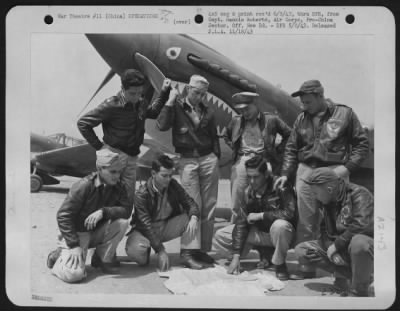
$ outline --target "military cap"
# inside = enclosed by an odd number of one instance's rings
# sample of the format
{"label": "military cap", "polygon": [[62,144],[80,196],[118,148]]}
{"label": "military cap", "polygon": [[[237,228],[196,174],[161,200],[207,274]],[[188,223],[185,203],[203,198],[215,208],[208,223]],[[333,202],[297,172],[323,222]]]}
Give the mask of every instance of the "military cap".
{"label": "military cap", "polygon": [[126,69],[121,76],[121,82],[124,88],[127,89],[132,86],[136,87],[144,85],[145,81],[145,76],[139,71],[135,69]]}
{"label": "military cap", "polygon": [[339,179],[340,178],[331,168],[327,167],[322,167],[314,170],[308,177],[309,178],[302,179],[304,182],[310,185],[318,185],[326,183],[331,181],[335,181]]}
{"label": "military cap", "polygon": [[209,82],[203,77],[199,75],[192,75],[189,82],[189,86],[191,86],[198,89],[203,90],[203,89],[207,90],[209,85]]}
{"label": "military cap", "polygon": [[99,166],[104,167],[108,167],[118,165],[123,165],[120,159],[120,157],[118,153],[112,151],[107,148],[104,148],[97,151],[96,152],[96,165]]}
{"label": "military cap", "polygon": [[258,98],[259,94],[251,92],[242,92],[238,93],[235,93],[232,97],[234,105],[236,109],[239,109],[247,107],[247,105],[253,103],[253,101],[257,96]]}
{"label": "military cap", "polygon": [[316,80],[307,80],[309,81],[305,81],[301,86],[299,90],[291,94],[292,98],[293,97],[301,96],[305,94],[309,94],[314,93],[323,94],[324,90],[323,86],[321,85],[320,81]]}

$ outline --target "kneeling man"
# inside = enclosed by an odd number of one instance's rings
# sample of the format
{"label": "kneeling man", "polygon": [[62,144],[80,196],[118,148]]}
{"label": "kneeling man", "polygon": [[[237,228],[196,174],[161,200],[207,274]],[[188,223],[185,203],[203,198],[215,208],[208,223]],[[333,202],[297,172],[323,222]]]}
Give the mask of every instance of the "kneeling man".
{"label": "kneeling man", "polygon": [[197,230],[199,230],[199,220],[200,210],[195,202],[172,176],[174,163],[167,155],[161,155],[157,160],[153,161],[152,166],[151,176],[146,184],[140,186],[135,195],[135,218],[133,218],[131,223],[133,227],[129,233],[126,245],[126,252],[129,257],[140,265],[147,265],[149,262],[149,258],[151,247],[158,255],[158,266],[161,271],[168,270],[170,265],[168,256],[162,243],[176,238],[181,237],[181,258],[184,265],[192,269],[202,269],[211,266],[211,263],[204,262],[204,253],[200,252],[200,240],[197,234]]}
{"label": "kneeling man", "polygon": [[355,296],[368,296],[371,292],[371,285],[373,281],[373,262],[374,254],[373,231],[374,227],[373,196],[366,188],[352,183],[347,184],[330,168],[324,167],[315,169],[305,182],[310,185],[315,197],[323,206],[324,221],[321,230],[321,239],[301,243],[296,246],[295,250],[299,260],[301,274],[307,278],[307,271],[313,271],[316,266],[329,271],[335,273],[335,281],[334,286],[346,291],[347,278],[351,279],[351,284],[348,295]]}
{"label": "kneeling man", "polygon": [[253,247],[256,248],[274,247],[275,249],[271,260],[276,271],[276,276],[281,280],[286,280],[289,278],[285,261],[287,253],[289,249],[295,233],[294,225],[296,221],[296,207],[295,203],[294,192],[292,188],[285,188],[273,190],[273,186],[274,178],[271,171],[271,166],[262,156],[258,155],[246,161],[245,164],[249,184],[244,193],[243,201],[245,204],[241,208],[235,225],[230,225],[217,231],[214,240],[214,248],[223,252],[231,251],[233,258],[228,268],[228,273],[239,273],[240,263],[240,257],[246,256]]}
{"label": "kneeling man", "polygon": [[59,247],[48,255],[47,265],[56,276],[62,280],[70,283],[79,281],[86,277],[85,262],[88,248],[96,248],[91,263],[93,267],[100,267],[103,273],[113,274],[119,272],[118,263],[114,260],[117,247],[127,230],[129,224],[128,219],[131,215],[132,207],[129,203],[125,187],[120,182],[120,175],[124,168],[119,155],[107,149],[102,149],[96,152],[97,160],[96,159],[97,172],[85,177],[73,185],[57,214],[58,226],[62,237]]}

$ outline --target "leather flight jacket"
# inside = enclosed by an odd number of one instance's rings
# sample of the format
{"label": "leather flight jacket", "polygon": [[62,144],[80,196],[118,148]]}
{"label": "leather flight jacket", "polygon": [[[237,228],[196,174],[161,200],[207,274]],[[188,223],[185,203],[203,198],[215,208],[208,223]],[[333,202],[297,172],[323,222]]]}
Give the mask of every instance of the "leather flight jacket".
{"label": "leather flight jacket", "polygon": [[[153,187],[152,176],[146,183],[140,186],[135,195],[135,212],[132,217],[131,224],[132,228],[128,234],[134,230],[137,230],[143,234],[150,242],[152,248],[157,252],[165,248],[164,247],[159,236],[152,230],[152,223],[154,222],[157,215],[157,197],[159,194],[154,191]],[[172,178],[167,189],[167,199],[172,209],[172,213],[168,219],[180,215],[184,213],[188,214],[189,220],[192,215],[196,215],[200,221],[200,212],[199,208],[195,202],[175,179]]]}
{"label": "leather flight jacket", "polygon": [[140,152],[140,147],[143,143],[145,130],[145,119],[156,119],[167,100],[169,95],[169,88],[168,91],[161,91],[159,95],[150,105],[144,98],[134,105],[126,100],[122,91],[116,95],[106,100],[96,108],[88,112],[79,119],[77,123],[78,128],[82,135],[92,147],[99,151],[103,145],[92,128],[102,124],[103,134],[103,139],[104,143],[112,147],[120,150],[131,156],[137,156]]}
{"label": "leather flight jacket", "polygon": [[357,169],[368,155],[369,151],[369,145],[367,133],[363,128],[360,123],[357,116],[352,109],[344,105],[335,104],[329,100],[327,100],[328,107],[325,113],[321,118],[318,126],[314,128],[312,117],[307,112],[302,112],[297,118],[293,126],[292,132],[287,143],[284,155],[281,175],[290,177],[294,176],[298,163],[304,163],[314,167],[334,165],[344,165],[351,172]]}
{"label": "leather flight jacket", "polygon": [[175,151],[185,157],[198,157],[213,153],[219,158],[221,153],[215,118],[215,113],[213,108],[201,103],[200,106],[203,112],[203,117],[201,118],[199,126],[196,129],[184,109],[182,101],[178,101],[174,106],[164,106],[159,115],[157,121],[158,128],[162,131],[168,131],[172,126],[172,142],[175,148]]}
{"label": "leather flight jacket", "polygon": [[79,237],[77,232],[87,232],[84,222],[89,215],[96,211],[103,210],[103,218],[97,223],[96,228],[100,227],[106,220],[115,220],[119,218],[128,219],[131,215],[133,206],[129,202],[125,188],[120,182],[112,186],[96,185],[96,179],[99,177],[97,172],[85,177],[73,184],[68,194],[57,213],[57,220],[59,229],[68,247],[73,248],[79,245]]}
{"label": "leather flight jacket", "polygon": [[[282,120],[278,116],[267,113],[260,113],[260,118],[258,119],[261,135],[264,141],[264,149],[262,154],[271,164],[274,173],[278,173],[281,165],[284,149],[291,132],[291,128]],[[233,162],[236,162],[238,158],[241,145],[241,139],[244,129],[245,120],[241,115],[233,117],[229,125],[223,131],[222,135],[227,145],[231,147],[233,151],[232,156]],[[281,142],[276,147],[275,142],[278,133],[282,138]]]}
{"label": "leather flight jacket", "polygon": [[352,183],[346,184],[343,180],[340,186],[341,190],[338,196],[337,202],[324,206],[323,209],[324,220],[321,224],[321,233],[323,237],[333,241],[337,250],[346,250],[353,236],[357,234],[363,234],[373,238],[374,236],[374,201],[373,196],[365,187]]}
{"label": "leather flight jacket", "polygon": [[[278,219],[282,219],[290,222],[295,229],[298,216],[294,191],[292,187],[285,187],[281,189],[272,190],[274,180],[271,176],[268,181],[269,185],[263,196],[258,197],[249,185],[244,192],[244,201],[245,203],[238,214],[232,236],[232,248],[234,254],[240,254],[243,248],[251,226],[256,226],[261,231],[268,233],[273,222]],[[255,222],[254,224],[249,224],[247,221],[247,216],[251,213],[259,213],[263,212],[263,219]]]}

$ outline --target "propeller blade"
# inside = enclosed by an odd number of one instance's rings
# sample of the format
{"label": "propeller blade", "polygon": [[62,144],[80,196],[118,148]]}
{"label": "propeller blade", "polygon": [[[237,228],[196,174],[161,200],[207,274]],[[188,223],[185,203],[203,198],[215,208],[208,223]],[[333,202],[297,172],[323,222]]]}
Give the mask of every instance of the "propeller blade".
{"label": "propeller blade", "polygon": [[107,74],[98,88],[88,102],[83,108],[80,112],[77,117],[79,117],[81,114],[83,112],[93,99],[104,86],[113,78],[116,73],[111,69]]}
{"label": "propeller blade", "polygon": [[135,53],[134,57],[140,69],[145,75],[148,79],[157,93],[160,93],[163,82],[165,78],[164,74],[161,72],[159,68],[146,57],[143,55],[139,53]]}

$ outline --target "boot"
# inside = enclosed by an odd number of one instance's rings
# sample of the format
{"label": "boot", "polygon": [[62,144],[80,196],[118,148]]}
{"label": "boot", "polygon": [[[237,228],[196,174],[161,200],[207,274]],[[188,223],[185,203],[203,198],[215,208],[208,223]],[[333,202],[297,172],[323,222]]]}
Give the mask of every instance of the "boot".
{"label": "boot", "polygon": [[119,269],[113,262],[109,263],[102,262],[102,260],[98,257],[96,253],[94,253],[92,257],[91,264],[92,267],[96,268],[100,268],[104,274],[117,274],[119,273]]}
{"label": "boot", "polygon": [[311,267],[307,265],[304,265],[300,264],[297,272],[293,273],[289,275],[289,279],[294,280],[302,280],[310,278],[315,278],[316,276],[316,271],[314,267]]}
{"label": "boot", "polygon": [[[91,266],[97,268],[95,267],[99,267],[101,263],[101,260],[95,251],[92,256],[91,262]],[[116,255],[114,255],[113,260],[110,264],[114,267],[120,267],[120,263],[117,258]]]}
{"label": "boot", "polygon": [[52,269],[55,263],[61,255],[62,249],[63,248],[59,247],[58,248],[49,253],[48,257],[47,258],[47,267],[50,269]]}
{"label": "boot", "polygon": [[335,279],[333,284],[334,290],[340,293],[343,292],[347,292],[349,289],[349,283],[347,279],[345,278],[339,277],[335,277]]}
{"label": "boot", "polygon": [[255,246],[257,247],[253,247],[259,254],[260,261],[257,263],[256,268],[259,269],[263,269],[272,268],[270,264],[271,256],[271,252],[269,248],[265,247],[261,247]]}
{"label": "boot", "polygon": [[194,258],[197,260],[207,264],[211,266],[215,263],[215,260],[205,252],[199,251],[201,250],[196,250],[193,254]]}
{"label": "boot", "polygon": [[199,250],[183,249],[182,249],[180,253],[181,261],[183,265],[191,269],[193,269],[198,270],[206,268],[205,264],[199,261],[194,258],[194,253]]}
{"label": "boot", "polygon": [[284,262],[283,264],[279,265],[275,265],[276,267],[275,271],[276,275],[276,276],[279,280],[284,281],[289,279],[289,276],[286,265]]}

